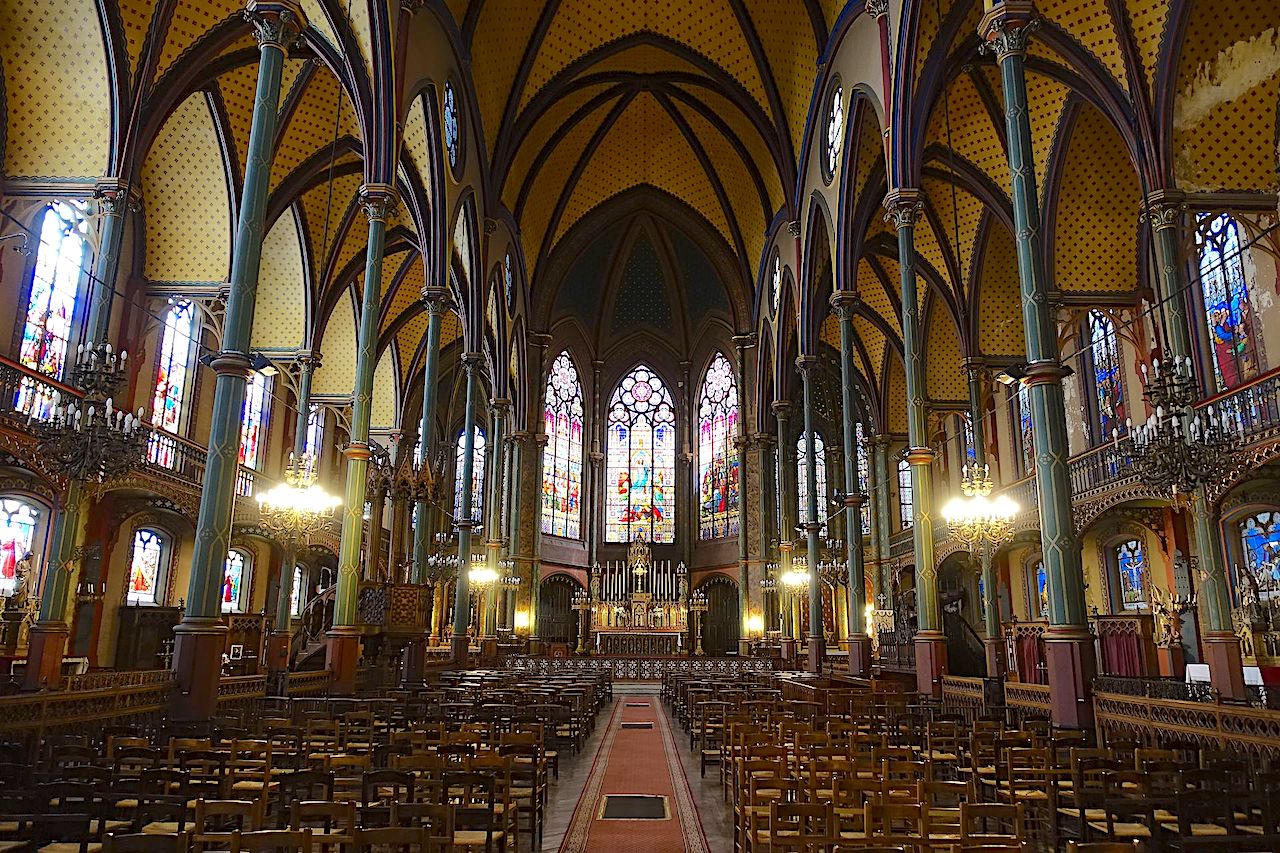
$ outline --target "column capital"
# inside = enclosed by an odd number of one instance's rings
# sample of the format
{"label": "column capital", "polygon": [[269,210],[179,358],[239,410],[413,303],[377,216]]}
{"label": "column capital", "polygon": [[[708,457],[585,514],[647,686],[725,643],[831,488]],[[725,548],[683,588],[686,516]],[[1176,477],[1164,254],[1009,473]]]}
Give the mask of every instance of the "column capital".
{"label": "column capital", "polygon": [[1028,387],[1037,385],[1061,383],[1063,379],[1072,374],[1072,370],[1056,360],[1042,360],[1028,364],[1022,382]]}
{"label": "column capital", "polygon": [[110,215],[123,214],[128,207],[137,205],[141,198],[139,192],[120,177],[100,177],[94,183],[94,197],[103,213]]}
{"label": "column capital", "polygon": [[439,315],[444,313],[452,304],[452,296],[448,288],[437,286],[426,286],[421,290],[420,295],[428,310],[429,314]]}
{"label": "column capital", "polygon": [[300,4],[291,0],[249,0],[243,14],[254,30],[254,35],[260,49],[271,46],[285,51],[307,25],[306,17]]}
{"label": "column capital", "polygon": [[736,335],[732,338],[732,342],[739,351],[755,347],[758,343],[758,335],[754,332]]}
{"label": "column capital", "polygon": [[389,184],[370,183],[361,185],[359,192],[360,203],[369,221],[385,221],[395,207],[398,200],[395,188]]}
{"label": "column capital", "polygon": [[813,355],[800,355],[795,359],[795,363],[798,370],[807,375],[810,370],[816,366],[818,362],[818,358]]}
{"label": "column capital", "polygon": [[491,398],[489,402],[494,415],[505,417],[508,413],[512,404],[509,398],[502,397],[500,398]]}
{"label": "column capital", "polygon": [[1183,191],[1168,189],[1162,189],[1150,192],[1146,199],[1146,210],[1140,215],[1140,219],[1146,222],[1157,232],[1177,227],[1181,214],[1186,210],[1186,195]]}
{"label": "column capital", "polygon": [[892,442],[892,438],[889,434],[883,433],[879,433],[866,438],[865,442],[869,448],[875,449],[880,448],[887,448]]}
{"label": "column capital", "polygon": [[867,0],[864,4],[864,11],[870,18],[877,19],[887,16],[888,12],[888,0]]}
{"label": "column capital", "polygon": [[482,353],[473,351],[468,351],[461,354],[461,360],[466,369],[471,370],[476,368],[482,363],[483,359]]}
{"label": "column capital", "polygon": [[829,302],[833,311],[839,319],[851,318],[856,310],[862,303],[860,296],[855,292],[848,290],[836,290],[831,295]]}
{"label": "column capital", "polygon": [[938,455],[932,448],[926,447],[912,447],[907,449],[904,455],[904,459],[911,465],[930,465]]}
{"label": "column capital", "polygon": [[531,345],[544,349],[549,347],[552,339],[551,335],[544,332],[528,332],[527,339]]}
{"label": "column capital", "polygon": [[1003,0],[984,15],[979,24],[978,31],[981,41],[978,51],[993,53],[999,63],[1012,56],[1025,56],[1029,36],[1041,24],[1033,3],[1028,0]]}
{"label": "column capital", "polygon": [[781,418],[788,417],[793,407],[792,402],[785,400],[776,400],[771,403],[771,409],[776,417]]}
{"label": "column capital", "polygon": [[749,434],[749,439],[752,444],[764,448],[773,443],[775,439],[771,433],[761,431]]}
{"label": "column capital", "polygon": [[787,225],[787,228],[790,235],[797,238],[801,235],[802,230],[800,221],[798,219],[789,221]]}
{"label": "column capital", "polygon": [[534,433],[533,440],[536,445],[541,448],[545,448],[549,441],[549,436],[544,432]]}
{"label": "column capital", "polygon": [[883,202],[886,212],[884,221],[892,223],[898,230],[913,227],[920,216],[923,208],[920,191],[913,188],[897,188],[888,193]]}

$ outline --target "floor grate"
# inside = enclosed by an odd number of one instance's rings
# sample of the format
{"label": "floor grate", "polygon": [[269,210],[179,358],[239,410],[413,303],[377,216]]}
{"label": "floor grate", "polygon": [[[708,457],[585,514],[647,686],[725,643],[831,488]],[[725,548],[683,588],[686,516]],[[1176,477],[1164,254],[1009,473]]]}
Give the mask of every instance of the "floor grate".
{"label": "floor grate", "polygon": [[613,794],[603,796],[598,820],[666,820],[670,818],[667,797],[658,795],[624,794]]}
{"label": "floor grate", "polygon": [[650,721],[625,721],[621,723],[621,729],[639,729],[650,730],[654,728],[654,723]]}

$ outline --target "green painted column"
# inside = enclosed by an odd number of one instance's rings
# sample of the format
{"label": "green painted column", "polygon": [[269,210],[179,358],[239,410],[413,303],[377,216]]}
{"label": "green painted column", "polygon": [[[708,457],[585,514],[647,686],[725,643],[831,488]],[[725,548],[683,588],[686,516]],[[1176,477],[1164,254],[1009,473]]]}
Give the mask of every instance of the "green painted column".
{"label": "green painted column", "polygon": [[[773,436],[766,432],[758,432],[753,435],[753,441],[757,445],[759,462],[757,469],[758,473],[760,498],[758,546],[762,567],[762,579],[768,576],[768,565],[771,561],[778,507],[776,491],[777,462],[775,453],[771,448],[775,444]],[[762,631],[775,630],[774,618],[778,611],[778,596],[776,590],[766,595],[762,588],[761,597]]]}
{"label": "green painted column", "polygon": [[985,450],[985,424],[984,419],[986,411],[984,403],[987,375],[984,363],[979,359],[968,359],[965,364],[969,401],[969,409],[974,445],[974,464],[981,466],[986,465]]}
{"label": "green painted column", "polygon": [[[430,465],[432,448],[433,426],[435,420],[440,351],[440,335],[443,315],[451,303],[451,297],[446,287],[426,287],[421,294],[428,311],[428,321],[424,373],[424,383],[422,407],[421,465]],[[419,492],[416,502],[417,517],[418,521],[414,529],[414,569],[413,584],[423,584],[427,583],[430,545],[428,515],[430,508],[425,493]]]}
{"label": "green painted column", "polygon": [[[798,512],[798,492],[795,481],[797,474],[791,451],[789,420],[792,405],[788,400],[773,401],[772,407],[777,425],[778,444],[775,459],[777,474],[776,480],[778,511],[779,581],[792,570],[795,528]],[[795,657],[798,641],[798,625],[791,606],[791,596],[786,590],[785,585],[780,582],[778,588],[783,605],[782,628],[782,651],[784,659],[791,660]]]}
{"label": "green painted column", "polygon": [[77,551],[82,541],[80,533],[84,489],[82,481],[71,478],[53,517],[49,549],[49,558],[40,590],[40,606],[38,619],[30,628],[27,661],[23,684],[23,690],[57,689],[61,679],[61,665],[67,646],[70,630],[67,614],[73,568],[77,561]]}
{"label": "green painted column", "polygon": [[[352,396],[352,411],[349,446],[344,450],[347,465],[333,626],[328,636],[327,667],[333,675],[331,690],[335,695],[354,695],[361,638],[356,620],[360,584],[364,505],[370,454],[369,437],[385,242],[386,220],[396,203],[395,188],[384,184],[366,184],[360,188],[361,203],[369,222],[361,309],[357,336],[356,373]],[[381,525],[370,525],[370,537],[378,537]],[[373,571],[374,566],[366,566],[366,571]]]}
{"label": "green painted column", "polygon": [[542,431],[531,434],[530,439],[533,443],[530,447],[534,489],[529,490],[529,499],[533,502],[532,539],[532,549],[530,567],[529,622],[530,654],[541,654],[542,646],[539,629],[542,526],[541,514],[542,510],[541,486],[544,477],[545,453],[550,437]]}
{"label": "green painted column", "polygon": [[879,553],[878,572],[878,595],[884,595],[883,605],[878,600],[876,605],[882,609],[891,609],[894,604],[892,597],[892,569],[890,559],[890,528],[892,515],[890,496],[890,470],[888,452],[891,440],[888,434],[877,434],[870,440],[871,450],[871,470],[873,474],[869,485],[872,491],[872,535]]}
{"label": "green painted column", "polygon": [[845,535],[847,547],[847,595],[849,672],[856,677],[870,677],[872,665],[872,648],[865,617],[865,572],[861,508],[866,499],[859,490],[855,419],[858,408],[854,394],[856,373],[853,360],[854,327],[852,318],[860,299],[850,291],[836,291],[829,300],[839,322],[841,347],[842,405],[842,433],[844,454],[845,508]]}
{"label": "green painted column", "polygon": [[306,22],[300,10],[290,2],[250,2],[247,12],[259,46],[260,60],[239,217],[236,230],[221,352],[211,363],[216,376],[208,452],[195,537],[184,619],[175,629],[173,668],[176,680],[170,711],[170,720],[206,720],[215,714],[225,632],[220,616],[219,590],[229,546],[238,462],[240,430],[247,377],[251,371],[249,348],[265,224],[269,182],[280,97],[282,68],[286,45]]}
{"label": "green painted column", "polygon": [[115,285],[118,277],[120,254],[125,226],[124,216],[131,201],[128,186],[117,178],[101,178],[96,182],[95,193],[100,213],[99,243],[93,266],[91,287],[85,331],[86,345],[104,343],[108,340]]}
{"label": "green painted column", "polygon": [[804,528],[807,548],[809,628],[808,643],[808,667],[810,672],[821,673],[826,653],[822,601],[822,580],[817,568],[821,558],[819,537],[825,512],[825,495],[818,495],[816,447],[813,419],[813,374],[817,364],[816,356],[801,356],[796,359],[797,367],[801,374],[803,393],[803,417],[805,433],[804,450],[806,461],[806,499]]}
{"label": "green painted column", "polygon": [[472,481],[474,468],[475,408],[477,389],[477,375],[483,356],[476,352],[463,353],[462,362],[466,377],[466,390],[463,433],[464,437],[461,500],[461,505],[455,508],[455,525],[458,530],[458,567],[455,590],[454,620],[452,642],[452,657],[455,664],[464,666],[469,651],[470,603],[470,577],[472,534],[477,522],[472,519],[474,498]]}
{"label": "green painted column", "polygon": [[1096,664],[1085,601],[1080,546],[1074,530],[1067,435],[1062,380],[1069,373],[1058,360],[1056,324],[1050,307],[1042,244],[1042,223],[1038,198],[1025,75],[1025,54],[1028,37],[1038,23],[1032,3],[1008,0],[984,15],[978,30],[986,49],[996,53],[1006,108],[1006,134],[1028,365],[1024,382],[1028,389],[1034,442],[1042,548],[1048,588],[1050,625],[1045,636],[1053,724],[1065,727],[1090,727],[1094,723],[1090,695]]}
{"label": "green painted column", "polygon": [[916,661],[918,691],[940,696],[942,676],[946,673],[946,642],[942,632],[933,529],[933,488],[931,466],[936,454],[928,445],[923,360],[922,320],[918,296],[914,227],[922,209],[918,190],[898,188],[885,199],[887,217],[897,228],[901,280],[902,322],[908,421],[908,446],[906,459],[910,466],[912,489],[913,536],[917,608]]}
{"label": "green painted column", "polygon": [[[502,513],[505,485],[505,473],[503,454],[506,441],[506,423],[511,405],[510,400],[505,398],[495,398],[490,401],[490,439],[488,443],[490,458],[486,468],[488,497],[484,506],[487,519],[485,526],[486,536],[486,564],[496,578],[501,576],[499,568],[503,544]],[[501,589],[496,580],[485,592],[485,617],[482,621],[483,639],[493,643],[493,648],[485,650],[485,657],[496,657],[496,636],[498,605]]]}
{"label": "green painted column", "polygon": [[1175,190],[1158,190],[1147,197],[1147,210],[1144,216],[1151,228],[1159,265],[1159,303],[1162,308],[1164,341],[1167,357],[1192,356],[1191,329],[1187,307],[1187,290],[1179,242],[1179,223],[1185,209],[1185,194]]}
{"label": "green painted column", "polygon": [[756,345],[757,339],[754,334],[735,336],[733,340],[735,347],[735,364],[737,379],[738,433],[732,437],[738,458],[738,534],[737,538],[739,571],[739,655],[745,657],[749,650],[748,624],[750,611],[749,533],[747,524],[746,489],[748,470],[748,441],[746,429],[747,398],[746,393],[746,351]]}

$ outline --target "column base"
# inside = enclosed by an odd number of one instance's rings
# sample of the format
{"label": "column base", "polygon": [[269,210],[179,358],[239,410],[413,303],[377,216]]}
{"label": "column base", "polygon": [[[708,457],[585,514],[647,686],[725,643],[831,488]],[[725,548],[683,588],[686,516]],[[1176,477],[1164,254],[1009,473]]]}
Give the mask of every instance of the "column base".
{"label": "column base", "polygon": [[357,629],[349,627],[337,627],[327,633],[326,667],[331,673],[330,693],[335,696],[354,696],[356,692],[358,665],[361,650],[360,635]]}
{"label": "column base", "polygon": [[1006,669],[1005,645],[1002,638],[988,638],[983,640],[985,665],[987,677],[993,679],[1003,679]]}
{"label": "column base", "polygon": [[1158,647],[1157,654],[1160,676],[1169,677],[1181,681],[1185,680],[1186,665],[1185,650],[1181,644],[1165,647]]}
{"label": "column base", "polygon": [[1086,628],[1051,627],[1044,633],[1045,653],[1051,708],[1051,724],[1058,728],[1089,729],[1094,727],[1094,713],[1091,697],[1092,685],[1097,669],[1093,637]]}
{"label": "column base", "polygon": [[291,638],[288,633],[278,632],[272,632],[268,637],[266,642],[265,661],[268,673],[268,685],[275,685],[278,681],[282,683],[285,689],[281,690],[272,690],[271,695],[287,696],[287,687]]}
{"label": "column base", "polygon": [[823,671],[826,655],[826,644],[825,637],[811,635],[808,639],[808,660],[807,671],[819,674]]}
{"label": "column base", "polygon": [[873,670],[873,654],[871,638],[864,634],[852,634],[848,640],[848,656],[849,674],[854,677],[865,678],[871,678]]}
{"label": "column base", "polygon": [[222,657],[226,643],[227,628],[217,617],[193,617],[184,619],[174,629],[175,641],[172,667],[177,685],[171,695],[169,714],[170,720],[188,722],[204,722],[216,715],[218,692],[222,671]]}
{"label": "column base", "polygon": [[947,653],[945,636],[941,632],[933,631],[921,631],[916,634],[915,639],[917,690],[922,695],[941,697],[941,679],[947,670]]}
{"label": "column base", "polygon": [[69,637],[69,627],[63,622],[46,622],[40,621],[30,628],[28,653],[23,683],[23,691],[56,690],[61,687],[61,667]]}
{"label": "column base", "polygon": [[1205,661],[1210,666],[1210,682],[1212,687],[1217,690],[1224,699],[1242,699],[1246,697],[1241,649],[1238,637],[1230,632],[1206,632],[1204,639]]}
{"label": "column base", "polygon": [[401,685],[420,685],[424,683],[425,663],[427,638],[423,636],[410,642],[405,648],[402,655]]}
{"label": "column base", "polygon": [[464,633],[460,635],[455,634],[451,638],[451,660],[453,665],[459,667],[466,667],[468,661],[469,649],[469,636]]}

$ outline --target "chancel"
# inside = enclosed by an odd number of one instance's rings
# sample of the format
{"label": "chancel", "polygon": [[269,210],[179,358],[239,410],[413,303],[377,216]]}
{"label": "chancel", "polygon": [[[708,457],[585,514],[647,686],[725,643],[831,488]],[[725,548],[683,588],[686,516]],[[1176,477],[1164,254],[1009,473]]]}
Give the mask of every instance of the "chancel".
{"label": "chancel", "polygon": [[0,309],[15,319],[0,356],[0,851],[359,850],[764,851],[1280,851],[1280,2],[1272,0],[167,0],[0,0]]}

